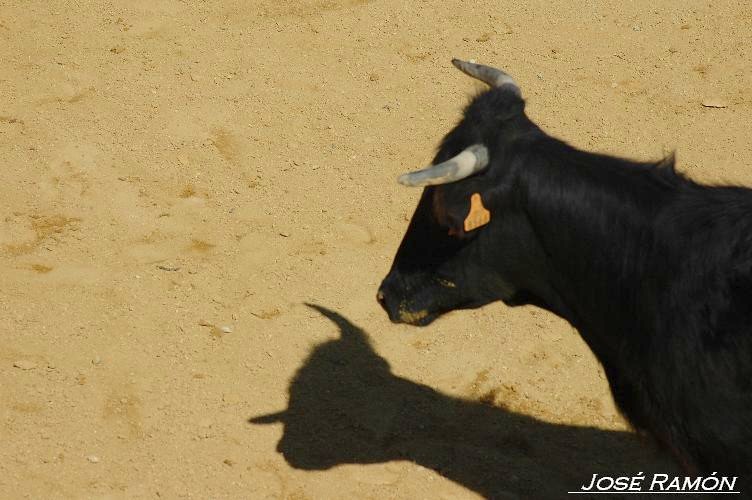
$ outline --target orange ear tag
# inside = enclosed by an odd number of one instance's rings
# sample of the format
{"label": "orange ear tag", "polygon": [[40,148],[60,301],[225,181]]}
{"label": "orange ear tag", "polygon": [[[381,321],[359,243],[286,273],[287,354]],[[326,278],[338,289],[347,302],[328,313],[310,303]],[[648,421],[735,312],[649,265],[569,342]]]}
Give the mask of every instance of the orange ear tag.
{"label": "orange ear tag", "polygon": [[491,218],[491,214],[483,205],[481,197],[479,193],[475,193],[471,195],[470,204],[470,209],[469,213],[464,221],[464,230],[467,232],[471,231],[489,223]]}

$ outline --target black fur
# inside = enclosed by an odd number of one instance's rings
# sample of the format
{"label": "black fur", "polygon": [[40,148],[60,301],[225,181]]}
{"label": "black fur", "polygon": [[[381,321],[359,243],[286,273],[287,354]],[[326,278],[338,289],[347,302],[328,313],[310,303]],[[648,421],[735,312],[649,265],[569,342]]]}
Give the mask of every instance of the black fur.
{"label": "black fur", "polygon": [[[390,271],[381,286],[381,300],[391,319],[424,326],[449,310],[481,306],[499,299],[510,305],[534,304],[555,312],[576,327],[605,369],[617,405],[635,427],[648,432],[670,449],[689,473],[742,476],[748,482],[752,477],[752,190],[740,187],[701,185],[675,172],[673,156],[656,163],[643,163],[581,151],[544,133],[524,114],[524,102],[511,92],[495,89],[473,98],[460,123],[444,138],[434,161],[446,160],[473,144],[482,143],[490,149],[490,166],[484,172],[455,183],[425,189]],[[460,226],[469,209],[470,194],[478,192],[493,216],[489,224],[466,234]]]}

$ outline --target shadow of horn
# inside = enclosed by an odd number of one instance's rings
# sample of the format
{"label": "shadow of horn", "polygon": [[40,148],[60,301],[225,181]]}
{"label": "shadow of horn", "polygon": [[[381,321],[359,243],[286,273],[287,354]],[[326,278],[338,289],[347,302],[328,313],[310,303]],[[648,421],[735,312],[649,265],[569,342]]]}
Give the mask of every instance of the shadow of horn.
{"label": "shadow of horn", "polygon": [[338,313],[325,307],[312,303],[304,302],[304,305],[319,312],[322,315],[334,323],[339,328],[343,339],[364,343],[370,346],[365,333],[362,329],[354,325]]}
{"label": "shadow of horn", "polygon": [[281,411],[273,413],[250,418],[248,422],[252,424],[263,425],[277,423],[283,423],[287,415],[287,411]]}

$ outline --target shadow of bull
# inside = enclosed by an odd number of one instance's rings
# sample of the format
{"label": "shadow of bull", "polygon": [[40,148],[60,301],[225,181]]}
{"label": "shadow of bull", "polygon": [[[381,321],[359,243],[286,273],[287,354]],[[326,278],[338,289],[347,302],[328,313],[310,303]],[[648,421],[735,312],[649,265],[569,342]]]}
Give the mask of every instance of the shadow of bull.
{"label": "shadow of bull", "polygon": [[290,384],[288,410],[249,419],[254,424],[284,423],[284,433],[276,448],[293,468],[308,470],[324,470],[340,464],[369,464],[400,460],[408,460],[433,470],[445,477],[488,498],[563,498],[589,481],[594,473],[617,476],[656,472],[672,474],[680,472],[667,456],[661,455],[651,444],[632,433],[549,423],[482,403],[444,395],[427,386],[393,375],[387,362],[374,351],[365,332],[337,313],[320,306],[310,305],[339,326],[341,338],[320,344],[312,352]]}

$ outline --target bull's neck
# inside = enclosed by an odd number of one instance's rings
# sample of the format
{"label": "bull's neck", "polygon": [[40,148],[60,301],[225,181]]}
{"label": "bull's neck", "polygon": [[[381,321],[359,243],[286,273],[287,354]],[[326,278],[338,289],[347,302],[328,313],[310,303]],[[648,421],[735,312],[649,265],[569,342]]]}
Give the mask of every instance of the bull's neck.
{"label": "bull's neck", "polygon": [[672,172],[664,171],[657,167],[584,152],[553,140],[540,152],[541,156],[522,174],[524,195],[523,208],[548,262],[543,263],[545,288],[553,297],[544,297],[544,301],[558,304],[557,311],[578,328],[595,351],[613,349],[615,337],[651,327],[652,315],[645,313],[658,302],[659,297],[648,296],[658,292],[669,271],[670,259],[657,237],[654,221],[678,187],[671,180]]}

